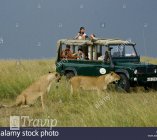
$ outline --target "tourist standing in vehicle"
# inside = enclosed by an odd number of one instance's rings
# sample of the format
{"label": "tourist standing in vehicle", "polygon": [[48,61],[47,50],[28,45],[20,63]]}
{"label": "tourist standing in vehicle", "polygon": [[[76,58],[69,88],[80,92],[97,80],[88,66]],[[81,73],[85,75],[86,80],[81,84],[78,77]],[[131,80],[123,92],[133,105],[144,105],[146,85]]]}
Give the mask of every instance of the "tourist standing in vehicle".
{"label": "tourist standing in vehicle", "polygon": [[75,38],[76,39],[82,40],[81,39],[85,40],[87,37],[86,33],[85,32],[85,28],[84,27],[80,27],[80,30]]}
{"label": "tourist standing in vehicle", "polygon": [[91,40],[95,40],[96,38],[95,34],[91,34],[90,37]]}
{"label": "tourist standing in vehicle", "polygon": [[[75,38],[76,39],[80,40],[84,40],[88,38],[88,37],[85,32],[85,28],[84,27],[80,27],[80,30]],[[88,47],[84,45],[83,46],[79,46],[80,50],[81,48],[85,56],[88,56]]]}

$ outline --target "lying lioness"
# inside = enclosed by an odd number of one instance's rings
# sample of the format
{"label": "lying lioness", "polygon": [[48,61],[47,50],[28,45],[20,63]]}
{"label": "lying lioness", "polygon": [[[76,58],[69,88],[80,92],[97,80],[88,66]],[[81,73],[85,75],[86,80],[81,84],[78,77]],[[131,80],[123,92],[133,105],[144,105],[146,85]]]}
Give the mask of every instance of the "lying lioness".
{"label": "lying lioness", "polygon": [[71,89],[71,93],[77,92],[79,89],[86,90],[96,90],[99,94],[102,91],[107,89],[108,84],[112,83],[112,82],[120,80],[120,76],[113,72],[111,72],[111,73],[97,77],[81,76],[76,76],[71,78],[70,81]]}
{"label": "lying lioness", "polygon": [[39,80],[38,80],[32,84],[27,88],[18,96],[17,95],[16,102],[15,104],[11,106],[1,105],[0,107],[7,107],[24,106],[29,106],[33,104],[34,104],[35,101],[40,97],[41,97],[42,108],[44,109],[44,103],[43,98],[44,94],[48,93],[50,89],[52,82],[60,82],[58,81],[62,78],[61,77],[58,73],[51,73],[47,74],[39,78]]}

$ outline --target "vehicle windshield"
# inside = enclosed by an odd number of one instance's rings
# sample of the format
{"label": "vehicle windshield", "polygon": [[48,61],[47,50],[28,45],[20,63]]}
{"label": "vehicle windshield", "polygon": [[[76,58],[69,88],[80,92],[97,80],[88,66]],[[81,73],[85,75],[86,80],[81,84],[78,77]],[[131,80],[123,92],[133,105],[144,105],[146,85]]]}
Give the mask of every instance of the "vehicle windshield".
{"label": "vehicle windshield", "polygon": [[114,57],[136,57],[137,55],[135,50],[133,46],[131,45],[113,45],[115,46],[110,46],[111,49],[112,47],[111,52],[111,56]]}

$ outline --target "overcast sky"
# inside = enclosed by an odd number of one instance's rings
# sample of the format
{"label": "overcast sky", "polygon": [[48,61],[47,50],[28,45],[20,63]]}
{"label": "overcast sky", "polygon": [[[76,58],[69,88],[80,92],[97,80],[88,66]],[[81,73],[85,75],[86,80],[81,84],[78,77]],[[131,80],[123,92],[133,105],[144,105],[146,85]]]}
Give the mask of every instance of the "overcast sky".
{"label": "overcast sky", "polygon": [[111,38],[121,38],[127,40],[131,40],[137,43],[137,49],[140,55],[145,56],[157,57],[157,0],[0,0],[0,58],[5,59],[11,58],[20,59],[43,58],[56,57],[56,40],[63,38],[70,38],[75,36],[81,26],[85,26],[87,35],[93,33],[100,37]]}

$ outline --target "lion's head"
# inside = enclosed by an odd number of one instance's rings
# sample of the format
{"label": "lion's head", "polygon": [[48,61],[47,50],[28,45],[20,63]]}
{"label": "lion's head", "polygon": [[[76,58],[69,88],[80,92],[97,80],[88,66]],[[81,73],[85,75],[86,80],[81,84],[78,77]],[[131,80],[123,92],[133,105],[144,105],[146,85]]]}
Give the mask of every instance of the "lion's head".
{"label": "lion's head", "polygon": [[60,74],[56,72],[57,73],[51,72],[49,72],[48,77],[49,82],[50,81],[55,80],[55,82],[59,82],[61,79],[61,75]]}
{"label": "lion's head", "polygon": [[105,75],[105,81],[109,83],[110,83],[120,80],[120,76],[117,74],[113,72],[110,73]]}

